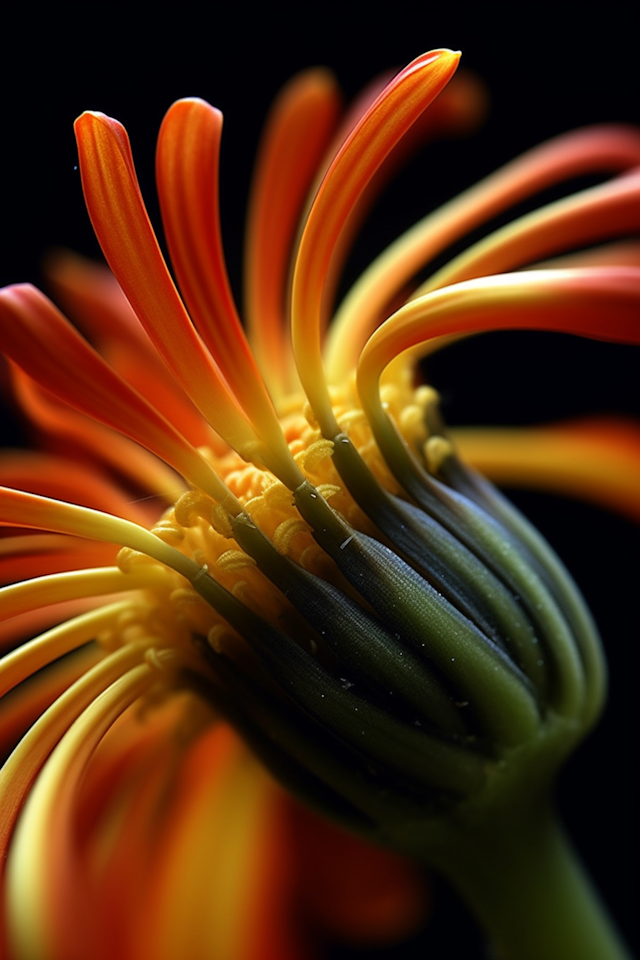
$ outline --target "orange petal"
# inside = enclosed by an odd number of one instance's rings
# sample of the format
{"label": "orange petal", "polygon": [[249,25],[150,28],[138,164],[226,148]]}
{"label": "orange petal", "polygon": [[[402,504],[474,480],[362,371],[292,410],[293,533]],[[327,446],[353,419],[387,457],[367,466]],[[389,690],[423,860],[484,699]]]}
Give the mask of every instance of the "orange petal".
{"label": "orange petal", "polygon": [[275,397],[288,394],[295,385],[290,343],[285,327],[288,310],[287,297],[293,242],[308,191],[315,178],[336,122],[340,98],[334,79],[326,70],[314,69],[293,78],[282,90],[269,115],[258,154],[249,205],[246,234],[245,269],[245,305],[249,336],[269,388]]}
{"label": "orange petal", "polygon": [[[140,956],[146,950],[158,960],[184,954],[197,960],[213,957],[232,957],[241,960],[263,960],[267,957],[290,960],[301,955],[291,947],[295,931],[288,913],[292,895],[287,837],[283,831],[281,799],[279,790],[228,727],[219,724],[201,737],[191,748],[176,780],[178,788],[159,838],[156,864],[150,882],[140,941]],[[211,919],[204,929],[196,920],[204,913]]]}
{"label": "orange petal", "polygon": [[167,588],[166,572],[161,566],[150,565],[136,565],[132,571],[125,574],[116,567],[93,568],[53,574],[16,583],[0,588],[0,619],[9,619],[31,609],[72,599],[103,596],[158,586]]}
{"label": "orange petal", "polygon": [[234,448],[250,459],[255,450],[256,436],[226,384],[224,374],[204,348],[188,316],[167,269],[146,211],[137,181],[127,133],[118,122],[100,113],[85,113],[75,123],[82,180],[86,203],[93,226],[108,263],[138,317],[169,368],[206,419]]}
{"label": "orange petal", "polygon": [[416,298],[436,288],[492,273],[501,273],[530,264],[544,257],[613,237],[636,232],[640,229],[640,166],[634,170],[601,185],[580,192],[535,211],[511,223],[491,234],[446,265],[415,292]]}
{"label": "orange petal", "polygon": [[535,329],[562,332],[609,341],[640,343],[640,267],[594,267],[581,269],[534,271],[493,276],[467,281],[435,291],[402,307],[372,335],[362,351],[357,376],[360,399],[374,427],[386,422],[379,394],[379,380],[384,369],[393,359],[408,349],[424,344],[425,352],[441,338],[504,329]]}
{"label": "orange petal", "polygon": [[130,437],[156,454],[197,485],[212,492],[214,496],[220,496],[220,486],[214,473],[202,456],[189,445],[178,430],[120,378],[77,332],[46,297],[29,284],[0,290],[0,346],[3,352],[31,377],[58,397],[88,415]]}
{"label": "orange petal", "polygon": [[140,661],[142,655],[139,649],[129,646],[115,652],[82,674],[41,716],[22,739],[8,759],[0,772],[0,801],[4,815],[0,820],[0,856],[6,855],[7,846],[18,812],[36,777],[54,746],[78,716],[87,706],[125,671]]}
{"label": "orange petal", "polygon": [[88,331],[88,338],[112,367],[166,417],[179,428],[181,433],[195,446],[210,444],[216,437],[164,364],[128,302],[114,276],[108,268],[68,251],[58,250],[45,260],[45,274],[58,302],[81,330]]}
{"label": "orange petal", "polygon": [[275,417],[269,397],[243,331],[229,283],[221,238],[219,203],[219,160],[222,114],[203,100],[194,98],[179,100],[171,106],[162,123],[157,144],[156,173],[163,223],[172,263],[185,302],[198,331],[223,372],[230,389],[259,433],[266,435],[272,430]]}
{"label": "orange petal", "polygon": [[92,758],[77,802],[75,823],[79,844],[76,871],[80,877],[87,876],[91,884],[89,933],[91,938],[84,951],[96,960],[136,960],[147,955],[147,951],[137,951],[135,945],[142,918],[142,892],[147,890],[154,874],[155,860],[161,841],[164,815],[178,779],[180,760],[199,730],[194,718],[202,713],[202,703],[174,692],[171,697],[150,709],[127,713],[119,718],[99,745]]}
{"label": "orange petal", "polygon": [[57,698],[102,658],[103,654],[96,645],[89,644],[70,656],[65,657],[47,669],[31,677],[17,689],[4,696],[0,702],[0,754],[6,759],[24,735],[38,720]]}
{"label": "orange petal", "polygon": [[416,865],[388,851],[369,844],[289,800],[296,854],[299,871],[296,886],[302,910],[315,929],[332,938],[365,946],[376,946],[397,941],[414,933],[425,921],[429,905],[425,880]]}
{"label": "orange petal", "polygon": [[0,538],[0,585],[49,574],[98,566],[106,566],[115,563],[117,548],[110,545],[50,534],[27,535]]}
{"label": "orange petal", "polygon": [[28,610],[25,614],[14,617],[10,620],[0,622],[0,648],[4,650],[9,649],[24,641],[26,637],[31,637],[64,620],[95,608],[98,604],[103,603],[102,599],[93,598],[85,600],[73,600]]}
{"label": "orange petal", "polygon": [[640,521],[640,424],[625,420],[600,418],[576,421],[541,427],[516,429],[498,428],[458,428],[451,431],[462,457],[498,484],[540,489],[587,500]]}
{"label": "orange petal", "polygon": [[45,530],[127,546],[133,550],[144,554],[175,570],[191,580],[201,572],[197,564],[144,528],[121,518],[79,506],[0,486],[0,524]]}
{"label": "orange petal", "polygon": [[2,658],[0,662],[0,697],[48,664],[94,639],[100,632],[113,623],[125,608],[120,603],[100,608],[63,623],[30,640]]}
{"label": "orange petal", "polygon": [[[485,90],[478,79],[463,71],[457,73],[402,138],[381,164],[354,205],[342,230],[339,241],[332,254],[331,266],[325,282],[323,294],[325,303],[332,304],[341,271],[351,248],[352,242],[368,212],[387,183],[393,179],[412,156],[429,142],[442,136],[459,135],[479,125],[484,118],[487,107]],[[384,84],[379,77],[362,92],[340,126],[334,152],[336,152],[384,88]],[[351,361],[348,366],[343,362],[343,374],[335,382],[341,382],[349,376],[355,367],[358,358],[350,353]],[[334,323],[327,332],[329,343],[334,337]],[[403,298],[397,300],[396,307],[403,303]],[[364,341],[364,337],[359,337],[359,347]],[[348,336],[353,340],[354,335],[351,329]],[[355,322],[356,331],[360,330],[360,324]],[[315,189],[321,181],[319,176]],[[311,195],[309,207],[313,199]]]}
{"label": "orange petal", "polygon": [[625,170],[640,163],[640,135],[637,130],[621,126],[597,126],[565,134],[531,150],[508,164],[423,219],[387,248],[370,266],[351,289],[338,311],[330,329],[327,347],[327,368],[332,382],[339,382],[353,369],[366,338],[402,294],[406,297],[406,287],[418,271],[423,270],[432,259],[471,230],[529,196],[569,178],[596,172]]}
{"label": "orange petal", "polygon": [[301,381],[323,431],[330,437],[338,432],[324,380],[321,355],[321,331],[326,311],[323,295],[333,256],[348,218],[364,189],[394,146],[446,84],[455,71],[460,55],[445,50],[431,52],[416,59],[388,85],[346,140],[327,172],[310,212],[300,246],[294,274],[292,297],[292,332],[294,352]]}
{"label": "orange petal", "polygon": [[72,408],[35,382],[14,363],[9,363],[11,385],[17,403],[38,429],[41,445],[70,451],[72,458],[79,460],[89,460],[99,468],[103,466],[121,476],[142,491],[148,492],[161,503],[165,501],[174,502],[184,485],[180,476],[160,459],[135,442]]}
{"label": "orange petal", "polygon": [[73,825],[76,799],[88,761],[94,749],[116,718],[151,686],[155,678],[153,669],[142,664],[120,677],[90,705],[67,732],[54,750],[32,789],[20,818],[9,855],[7,885],[9,901],[9,917],[16,952],[41,958],[68,956],[76,943],[88,943],[84,928],[88,915],[82,904],[88,889],[74,875]]}
{"label": "orange petal", "polygon": [[124,491],[109,478],[86,464],[64,459],[56,455],[26,450],[0,451],[0,479],[3,485],[58,499],[76,503],[99,510],[113,513],[141,524],[146,518],[146,511],[140,510],[138,504],[132,501],[129,492]]}

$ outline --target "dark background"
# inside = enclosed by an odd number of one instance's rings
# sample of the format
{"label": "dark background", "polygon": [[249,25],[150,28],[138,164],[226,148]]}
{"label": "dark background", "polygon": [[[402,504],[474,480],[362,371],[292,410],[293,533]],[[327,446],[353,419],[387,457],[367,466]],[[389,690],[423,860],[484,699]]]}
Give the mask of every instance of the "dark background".
{"label": "dark background", "polygon": [[[424,213],[531,145],[574,126],[603,121],[640,121],[637,28],[624,13],[631,8],[615,1],[602,6],[596,20],[579,15],[580,4],[477,5],[389,4],[384,20],[367,5],[316,6],[172,4],[164,17],[147,5],[24,4],[4,15],[0,92],[2,114],[0,283],[39,279],[39,258],[53,244],[99,255],[83,205],[71,123],[84,108],[99,109],[120,119],[129,129],[142,187],[153,219],[158,223],[153,181],[153,153],[157,128],[168,105],[180,96],[199,94],[221,108],[225,115],[221,177],[223,229],[233,283],[238,287],[246,190],[262,119],[276,89],[295,71],[317,63],[333,67],[349,98],[376,73],[402,65],[424,50],[441,45],[461,49],[464,64],[485,78],[492,106],[482,130],[465,142],[434,146],[413,165],[373,216],[365,240],[355,251],[349,269],[353,273],[400,231]],[[636,902],[626,878],[637,873],[636,798],[631,792],[631,756],[637,735],[635,667],[638,636],[638,532],[625,522],[604,512],[549,497],[519,494],[516,499],[569,564],[600,622],[611,667],[611,701],[601,728],[571,762],[560,782],[560,802],[566,821],[615,916],[630,939],[636,938]],[[429,367],[429,375],[442,393],[449,422],[531,423],[591,412],[640,412],[636,350],[537,334],[480,337],[451,349]],[[420,940],[392,953],[365,954],[382,957],[426,956],[446,960],[482,954],[474,930],[449,892],[437,886],[435,919]]]}

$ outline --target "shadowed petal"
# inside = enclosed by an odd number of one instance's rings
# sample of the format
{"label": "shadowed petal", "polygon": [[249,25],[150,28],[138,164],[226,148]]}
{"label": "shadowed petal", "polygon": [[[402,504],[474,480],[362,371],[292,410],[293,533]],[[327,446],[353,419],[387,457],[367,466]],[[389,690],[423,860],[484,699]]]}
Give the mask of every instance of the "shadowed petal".
{"label": "shadowed petal", "polygon": [[323,70],[312,70],[295,77],[284,88],[271,111],[258,155],[249,206],[246,236],[245,290],[247,323],[249,336],[269,388],[276,398],[291,391],[297,382],[285,320],[288,310],[287,296],[290,277],[292,245],[308,190],[315,177],[336,123],[340,99],[339,91],[330,73]]}
{"label": "shadowed petal", "polygon": [[158,455],[182,474],[191,478],[193,482],[220,495],[220,487],[214,472],[202,457],[188,443],[180,432],[119,377],[76,331],[45,296],[29,284],[6,289],[0,293],[0,345],[5,353],[30,376],[57,396],[83,412],[132,438]]}
{"label": "shadowed petal", "polygon": [[498,484],[536,488],[588,500],[612,510],[624,513],[640,523],[640,424],[625,420],[598,418],[531,428],[457,428],[451,431],[463,457]]}

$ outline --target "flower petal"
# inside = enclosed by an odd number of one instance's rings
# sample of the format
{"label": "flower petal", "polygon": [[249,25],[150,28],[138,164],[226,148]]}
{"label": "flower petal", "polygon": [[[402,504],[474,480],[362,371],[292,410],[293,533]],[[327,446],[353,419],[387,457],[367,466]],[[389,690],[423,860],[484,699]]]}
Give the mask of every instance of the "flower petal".
{"label": "flower petal", "polygon": [[[121,676],[96,699],[72,725],[54,750],[32,789],[20,818],[9,856],[7,880],[12,939],[17,953],[44,958],[61,956],[61,944],[70,945],[77,942],[68,924],[78,924],[81,932],[86,912],[81,908],[85,890],[73,877],[72,864],[74,849],[68,838],[73,835],[72,826],[76,796],[88,761],[94,749],[116,718],[151,686],[158,674],[150,667],[143,663]],[[81,934],[79,942],[87,942]]]}
{"label": "flower petal", "polygon": [[612,237],[637,232],[640,228],[640,166],[634,170],[603,184],[578,193],[537,210],[505,226],[471,247],[440,270],[416,290],[414,296],[418,297],[434,289],[475,277],[486,276],[491,273],[501,273],[533,263],[543,257]]}
{"label": "flower petal", "polygon": [[442,338],[501,329],[527,329],[550,330],[610,341],[640,343],[640,267],[595,267],[570,270],[531,271],[480,278],[437,290],[405,305],[374,332],[363,349],[358,367],[357,380],[360,399],[375,432],[382,429],[385,434],[387,420],[381,403],[379,383],[382,372],[389,363],[404,351],[423,344],[425,353]]}
{"label": "flower petal", "polygon": [[302,73],[287,84],[276,101],[269,116],[256,162],[247,220],[245,262],[245,307],[249,337],[266,381],[273,396],[277,398],[291,392],[296,383],[290,344],[285,328],[292,245],[309,188],[314,179],[336,123],[339,105],[339,94],[334,79],[327,71],[316,69]]}
{"label": "flower petal", "polygon": [[49,574],[98,566],[106,566],[115,562],[117,549],[110,545],[52,534],[24,534],[16,536],[0,537],[0,585]]}
{"label": "flower petal", "polygon": [[222,114],[204,101],[195,98],[179,100],[171,106],[162,123],[157,143],[156,174],[165,235],[181,292],[197,329],[221,370],[233,395],[263,439],[280,432],[270,398],[251,352],[238,315],[228,278],[221,239],[219,205],[219,156],[222,127]]}
{"label": "flower petal", "polygon": [[98,633],[116,620],[118,616],[126,607],[121,604],[112,604],[84,614],[63,623],[34,638],[0,659],[0,697],[4,696],[8,691],[49,663],[95,638]]}
{"label": "flower petal", "polygon": [[175,377],[208,421],[236,449],[250,458],[258,439],[226,384],[224,375],[201,344],[169,274],[147,214],[138,185],[127,134],[118,122],[98,113],[85,113],[75,123],[79,153],[80,167],[87,208],[95,231],[109,265],[142,324]]}
{"label": "flower petal", "polygon": [[105,423],[154,452],[182,474],[218,498],[226,495],[211,466],[187,442],[179,431],[121,379],[75,330],[49,300],[34,287],[22,285],[0,291],[0,346],[5,354],[23,369],[26,373],[61,399],[101,422]]}
{"label": "flower petal", "polygon": [[0,524],[47,530],[125,546],[151,557],[181,573],[188,579],[197,575],[200,569],[197,564],[144,528],[121,518],[79,506],[0,486]]}
{"label": "flower petal", "polygon": [[139,489],[147,492],[161,502],[174,501],[184,483],[179,475],[162,460],[137,443],[85,415],[57,398],[49,391],[38,384],[14,363],[8,362],[11,384],[16,401],[38,430],[44,444],[70,449],[77,459],[93,461],[98,469],[103,468],[122,477]]}
{"label": "flower petal", "polygon": [[340,382],[356,365],[359,352],[367,337],[414,276],[450,245],[481,224],[529,196],[563,180],[594,172],[626,170],[640,163],[640,135],[637,130],[621,126],[596,126],[563,135],[535,148],[509,163],[423,219],[388,247],[364,272],[346,296],[332,323],[326,349],[327,369],[332,382]]}
{"label": "flower petal", "polygon": [[451,432],[463,458],[499,485],[535,488],[588,500],[616,512],[621,512],[640,523],[640,424],[622,419],[598,418],[531,428],[457,428]]}
{"label": "flower petal", "polygon": [[322,364],[320,338],[327,307],[322,298],[333,257],[348,218],[363,191],[390,151],[447,83],[457,67],[459,55],[445,49],[426,54],[416,59],[387,86],[347,139],[327,172],[310,212],[300,246],[294,274],[292,294],[292,335],[295,358],[302,384],[323,432],[330,438],[339,432],[326,388]]}
{"label": "flower petal", "polygon": [[[183,762],[178,780],[179,786],[164,827],[154,873],[148,888],[148,910],[139,948],[162,960],[181,955],[200,960],[210,957],[237,957],[243,960],[262,960],[267,948],[270,956],[291,960],[300,954],[290,946],[295,933],[283,908],[290,894],[287,843],[282,828],[279,790],[227,725],[217,725],[196,741]],[[204,913],[211,919],[204,928],[198,920]],[[176,886],[175,877],[183,878]]]}
{"label": "flower petal", "polygon": [[141,510],[138,504],[131,501],[130,494],[117,486],[110,478],[85,464],[68,460],[56,455],[24,450],[0,452],[0,475],[3,485],[79,504],[118,515],[142,524],[147,518],[146,511]]}
{"label": "flower petal", "polygon": [[116,567],[108,567],[58,573],[16,583],[0,588],[0,619],[8,619],[31,609],[72,599],[101,596],[158,586],[166,588],[167,574],[163,567],[149,564],[137,566],[132,572],[124,573]]}
{"label": "flower petal", "polygon": [[218,438],[208,427],[205,421],[168,370],[139,321],[111,271],[107,267],[65,250],[59,250],[47,257],[44,266],[45,275],[65,313],[83,330],[88,332],[88,338],[112,367],[172,423],[179,424],[181,433],[195,446],[209,445]]}

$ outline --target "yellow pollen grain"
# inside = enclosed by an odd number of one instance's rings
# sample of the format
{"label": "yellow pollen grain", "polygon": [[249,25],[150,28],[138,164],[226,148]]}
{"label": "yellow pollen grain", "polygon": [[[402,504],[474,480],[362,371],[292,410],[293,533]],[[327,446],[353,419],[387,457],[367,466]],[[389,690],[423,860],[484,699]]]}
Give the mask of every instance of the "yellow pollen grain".
{"label": "yellow pollen grain", "polygon": [[237,634],[223,621],[213,625],[207,633],[207,641],[209,645],[216,653],[223,654],[227,652],[238,640]]}
{"label": "yellow pollen grain", "polygon": [[177,608],[183,607],[187,604],[192,604],[201,601],[199,597],[190,587],[178,587],[171,592],[169,596],[170,603]]}
{"label": "yellow pollen grain", "polygon": [[173,509],[176,523],[183,527],[191,527],[201,518],[209,521],[212,509],[214,504],[210,497],[197,490],[191,490],[184,493],[176,502]]}
{"label": "yellow pollen grain", "polygon": [[314,474],[319,464],[332,454],[334,443],[324,438],[320,438],[312,443],[304,450],[295,455],[295,460],[304,472]]}
{"label": "yellow pollen grain", "polygon": [[234,549],[230,549],[221,554],[218,558],[216,566],[222,571],[226,573],[233,572],[255,566],[255,561],[241,550]]}
{"label": "yellow pollen grain", "polygon": [[363,411],[359,408],[351,408],[338,416],[336,419],[341,431],[349,435],[353,429],[362,425],[369,426]]}
{"label": "yellow pollen grain", "polygon": [[212,504],[209,516],[209,521],[212,527],[218,534],[227,539],[231,539],[233,535],[233,529],[228,514],[220,504]]}
{"label": "yellow pollen grain", "polygon": [[433,436],[428,439],[423,448],[428,471],[433,474],[437,474],[445,461],[454,455],[452,443],[447,439],[441,436]]}
{"label": "yellow pollen grain", "polygon": [[165,515],[151,530],[152,533],[164,542],[170,545],[178,545],[184,538],[184,532],[180,527],[176,526],[175,522],[171,516]]}
{"label": "yellow pollen grain", "polygon": [[154,564],[158,562],[147,555],[128,547],[122,547],[119,551],[116,557],[116,564],[123,573],[130,573],[135,565],[148,564]]}
{"label": "yellow pollen grain", "polygon": [[284,555],[289,553],[292,542],[297,535],[302,534],[309,538],[310,535],[308,526],[301,518],[293,516],[285,520],[278,525],[273,535],[273,542],[278,552]]}

